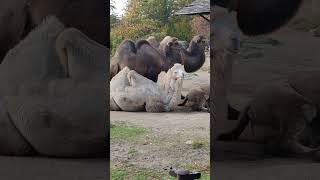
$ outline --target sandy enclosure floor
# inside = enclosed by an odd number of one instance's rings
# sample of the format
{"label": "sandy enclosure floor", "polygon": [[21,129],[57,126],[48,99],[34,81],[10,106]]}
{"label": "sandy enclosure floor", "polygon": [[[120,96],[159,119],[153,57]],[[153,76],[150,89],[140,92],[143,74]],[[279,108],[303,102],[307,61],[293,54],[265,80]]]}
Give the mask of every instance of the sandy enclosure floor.
{"label": "sandy enclosure floor", "polygon": [[[320,38],[313,37],[311,33],[298,31],[287,28],[283,29],[267,37],[280,41],[281,45],[273,46],[264,46],[255,49],[243,50],[252,54],[251,58],[243,56],[239,56],[234,65],[233,74],[233,80],[231,90],[229,94],[229,102],[237,109],[241,109],[250,99],[252,94],[257,87],[265,83],[283,80],[289,73],[301,70],[320,70]],[[248,180],[255,180],[259,177],[260,180],[295,179],[299,180],[306,179],[319,179],[320,163],[315,163],[308,159],[296,160],[298,159],[274,158],[262,159],[258,157],[262,152],[262,146],[250,144],[235,145],[227,144],[225,147],[217,145],[217,147],[224,149],[235,149],[242,147],[241,151],[238,155],[244,152],[248,153],[245,158],[236,157],[233,160],[231,156],[220,157],[220,160],[214,163],[214,174],[216,179],[223,180],[243,179]],[[235,125],[236,121],[219,122],[215,128],[216,135],[226,130]],[[241,138],[250,138],[251,133],[247,127]],[[308,83],[318,83],[316,82],[305,82]]]}
{"label": "sandy enclosure floor", "polygon": [[[160,170],[172,166],[179,166],[183,164],[197,164],[202,167],[207,167],[209,170],[209,160],[210,116],[208,112],[180,112],[158,113],[110,111],[110,116],[111,124],[118,123],[125,123],[132,126],[145,128],[149,132],[133,143],[131,142],[111,142],[111,160],[114,165],[125,161],[139,168],[144,168],[156,170]],[[193,74],[189,74],[183,84],[183,94],[185,94],[188,89],[196,84],[200,84],[209,83],[209,73],[202,69]],[[194,149],[186,142],[201,141],[204,145],[200,148]],[[134,148],[138,151],[135,156],[131,157],[127,154],[130,148]],[[148,144],[144,143],[148,140]]]}

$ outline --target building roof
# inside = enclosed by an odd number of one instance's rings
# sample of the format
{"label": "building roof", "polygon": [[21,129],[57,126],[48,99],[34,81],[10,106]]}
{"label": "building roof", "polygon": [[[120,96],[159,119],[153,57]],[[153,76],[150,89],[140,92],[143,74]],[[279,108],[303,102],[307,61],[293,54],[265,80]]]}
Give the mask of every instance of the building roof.
{"label": "building roof", "polygon": [[210,0],[196,0],[191,3],[191,4],[184,7],[175,13],[175,15],[187,15],[204,14],[210,14]]}

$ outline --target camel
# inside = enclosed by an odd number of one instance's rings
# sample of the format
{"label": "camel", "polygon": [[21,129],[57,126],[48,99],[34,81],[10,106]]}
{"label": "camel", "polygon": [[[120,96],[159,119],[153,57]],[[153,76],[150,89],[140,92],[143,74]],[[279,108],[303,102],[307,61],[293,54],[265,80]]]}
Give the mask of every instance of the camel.
{"label": "camel", "polygon": [[276,154],[308,155],[309,153],[319,151],[320,142],[319,141],[319,119],[317,114],[320,109],[319,87],[317,85],[307,82],[317,82],[317,79],[320,80],[320,71],[301,71],[289,75],[287,81],[278,82],[266,85],[258,89],[250,102],[246,106],[241,113],[237,126],[230,131],[222,134],[218,138],[218,140],[236,140],[248,124],[250,122],[253,127],[258,126],[267,127],[268,129],[267,133],[263,135],[259,141],[262,140],[265,144],[267,153]]}
{"label": "camel", "polygon": [[213,101],[214,105],[210,108],[214,111],[214,118],[219,119],[219,121],[224,121],[228,119],[237,119],[239,114],[240,113],[230,106],[227,99],[227,93],[231,85],[232,79],[232,70],[233,64],[237,56],[238,51],[240,48],[240,40],[239,33],[236,31],[228,24],[222,19],[217,18],[212,25],[212,29],[214,29],[214,36],[212,37],[213,43],[213,49],[211,49],[210,54],[212,61],[214,62],[213,67],[213,95]]}
{"label": "camel", "polygon": [[120,71],[124,68],[127,67],[132,70],[134,70],[141,75],[146,77],[152,81],[157,82],[158,74],[164,69],[165,63],[165,58],[145,40],[141,40],[136,43],[130,40],[124,40],[119,46],[115,54],[112,58],[110,62],[110,80]]}
{"label": "camel", "polygon": [[298,11],[303,1],[304,0],[270,0],[261,2],[260,0],[248,0],[244,1],[240,0],[216,0],[211,2],[211,6],[217,5],[229,9],[229,11],[237,11],[237,21],[238,25],[242,32],[246,35],[252,36],[272,33],[273,32],[288,23],[288,22]]}
{"label": "camel", "polygon": [[150,45],[148,41],[144,40],[140,40],[136,43],[130,40],[126,40],[121,43],[118,48],[115,54],[110,63],[110,79],[126,66],[140,74],[157,83],[158,74],[162,71],[168,71],[175,63],[179,63],[185,66],[185,72],[193,72],[201,68],[205,61],[205,52],[204,54],[205,44],[204,37],[200,35],[196,35],[191,41],[187,50],[182,48],[180,44],[177,42],[177,38],[172,37],[168,36],[164,38],[161,42],[159,46],[158,50],[154,48]]}
{"label": "camel", "polygon": [[0,124],[0,155],[29,156],[39,155],[44,156],[73,158],[78,157],[107,157],[108,128],[106,124],[106,116],[105,109],[106,105],[105,84],[107,77],[107,66],[108,48],[92,40],[75,28],[65,28],[64,24],[55,17],[49,16],[42,23],[33,30],[16,46],[8,52],[0,66],[0,87]]}
{"label": "camel", "polygon": [[106,8],[106,3],[101,0],[95,0],[91,1],[83,0],[75,0],[71,1],[67,0],[1,0],[0,17],[1,17],[0,24],[0,62],[2,61],[6,53],[20,42],[34,28],[41,23],[44,18],[49,15],[54,15],[58,17],[66,27],[73,27],[78,29],[92,39],[103,45],[108,46],[106,31],[107,23],[105,12]]}
{"label": "camel", "polygon": [[183,106],[188,107],[192,110],[190,111],[206,111],[210,112],[210,104],[209,106],[210,98],[210,85],[206,84],[200,84],[202,85],[197,85],[191,88],[188,92],[182,104],[179,104],[179,106]]}
{"label": "camel", "polygon": [[118,110],[135,112],[136,111],[159,112],[165,112],[174,110],[180,101],[181,96],[181,92],[184,74],[184,69],[183,65],[179,64],[175,64],[167,73],[163,72],[159,75],[159,79],[157,83],[150,80],[141,75],[134,70],[131,70],[127,67],[123,68],[117,75],[113,77],[110,83],[110,110],[119,111]]}
{"label": "camel", "polygon": [[156,49],[158,49],[160,45],[160,44],[156,39],[154,36],[151,36],[147,38],[146,41],[148,41],[151,46]]}

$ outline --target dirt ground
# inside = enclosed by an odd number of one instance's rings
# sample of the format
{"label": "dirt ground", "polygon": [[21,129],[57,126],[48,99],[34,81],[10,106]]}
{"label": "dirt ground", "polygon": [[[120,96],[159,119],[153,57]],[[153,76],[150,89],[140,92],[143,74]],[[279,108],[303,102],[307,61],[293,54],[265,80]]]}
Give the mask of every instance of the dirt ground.
{"label": "dirt ground", "polygon": [[[259,42],[256,37],[255,42],[247,40],[244,44],[244,47],[234,65],[232,86],[229,95],[229,102],[237,109],[242,109],[256,88],[264,83],[283,80],[289,73],[301,70],[320,70],[320,38],[315,36],[310,32],[293,29],[292,27],[286,27],[268,36],[260,37],[265,40],[271,38],[275,42],[279,42],[278,45],[273,45]],[[215,154],[217,161],[213,163],[213,175],[215,179],[222,180],[231,180],[236,179],[255,180],[258,178],[261,180],[295,179],[299,180],[306,179],[319,179],[320,163],[313,162],[309,159],[272,158],[273,157],[261,158],[263,151],[262,146],[248,142],[244,143],[222,143],[216,142],[215,147],[219,151]],[[227,122],[217,122],[215,129],[215,135],[225,131],[235,125],[236,121],[229,121]],[[242,140],[250,138],[251,134],[247,128],[241,138]],[[316,82],[305,82],[308,83],[318,83]]]}
{"label": "dirt ground", "polygon": [[[173,166],[174,167],[180,167],[187,164],[196,164],[196,167],[209,170],[210,165],[209,160],[210,116],[208,112],[178,112],[158,113],[110,111],[110,116],[111,124],[122,122],[133,126],[146,128],[148,131],[141,140],[138,140],[134,143],[130,142],[111,142],[111,158],[112,164],[117,164],[125,162],[133,165],[138,168],[149,169],[157,171]],[[202,68],[202,69],[194,73],[187,75],[186,79],[183,83],[183,94],[185,94],[190,88],[196,84],[208,84],[209,82],[210,75],[206,70],[209,68]],[[200,148],[192,148],[191,143],[200,140],[203,146]],[[127,154],[130,148],[134,148],[138,151],[133,157]],[[148,144],[143,145],[144,141],[148,141]]]}

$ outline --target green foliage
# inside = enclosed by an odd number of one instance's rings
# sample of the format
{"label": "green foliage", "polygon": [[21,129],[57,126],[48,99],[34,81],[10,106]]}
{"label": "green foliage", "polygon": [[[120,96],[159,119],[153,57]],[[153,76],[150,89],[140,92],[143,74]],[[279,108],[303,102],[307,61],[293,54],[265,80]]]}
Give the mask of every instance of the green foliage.
{"label": "green foliage", "polygon": [[128,0],[128,5],[124,17],[118,22],[112,19],[112,22],[117,22],[112,26],[111,33],[111,39],[112,53],[114,53],[117,47],[124,39],[128,39],[135,40],[142,39],[152,35],[155,36],[158,41],[161,41],[164,37],[168,35],[176,37],[179,39],[188,41],[191,40],[194,34],[192,30],[191,23],[191,17],[181,16],[175,16],[174,12],[186,5],[192,2],[192,0]]}

